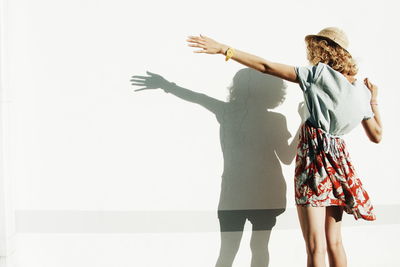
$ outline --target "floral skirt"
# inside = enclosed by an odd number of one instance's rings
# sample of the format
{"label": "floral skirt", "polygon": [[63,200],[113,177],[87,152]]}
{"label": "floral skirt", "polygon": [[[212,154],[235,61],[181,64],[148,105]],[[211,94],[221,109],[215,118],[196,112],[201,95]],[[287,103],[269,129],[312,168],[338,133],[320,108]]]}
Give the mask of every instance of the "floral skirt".
{"label": "floral skirt", "polygon": [[346,213],[353,215],[356,220],[361,219],[372,221],[376,219],[369,197],[355,171],[345,144],[344,140],[339,137],[333,136],[319,128],[315,128],[307,120],[302,126],[299,138],[299,143],[297,149],[295,173],[294,185],[295,189],[295,201],[297,205],[318,207],[329,206],[343,206]]}

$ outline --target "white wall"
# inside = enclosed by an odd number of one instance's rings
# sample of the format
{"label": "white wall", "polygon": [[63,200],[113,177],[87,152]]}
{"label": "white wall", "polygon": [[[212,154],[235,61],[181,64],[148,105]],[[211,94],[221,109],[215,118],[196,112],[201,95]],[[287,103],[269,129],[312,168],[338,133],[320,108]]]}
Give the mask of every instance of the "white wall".
{"label": "white wall", "polygon": [[[1,104],[0,109],[0,267],[11,261],[2,256],[11,256],[15,250],[16,232],[15,221],[15,212],[14,208],[15,186],[13,186],[14,180],[10,174],[10,168],[11,158],[7,156],[9,155],[9,145],[7,137],[10,133],[8,125],[9,107],[10,103],[5,96],[5,89],[3,79],[5,66],[4,61],[0,61],[0,100]],[[5,27],[4,10],[3,2],[0,2],[0,58],[3,58],[5,54],[4,47],[5,40],[4,31]]]}
{"label": "white wall", "polygon": [[[216,116],[202,106],[165,93],[160,89],[135,92],[129,81],[132,75],[146,75],[147,70],[190,90],[225,102],[234,76],[245,67],[234,61],[225,62],[222,56],[193,53],[185,40],[188,35],[204,34],[226,44],[271,60],[294,65],[306,65],[304,36],[328,26],[338,26],[346,31],[350,40],[350,50],[358,61],[360,69],[358,79],[368,77],[379,86],[379,105],[384,125],[384,139],[377,145],[369,142],[360,126],[346,137],[353,161],[376,209],[378,219],[374,222],[360,222],[345,214],[343,230],[350,266],[394,266],[400,264],[394,253],[398,249],[400,198],[398,192],[400,181],[397,169],[397,152],[400,147],[397,137],[398,108],[397,71],[399,39],[397,35],[399,22],[396,1],[248,1],[244,2],[220,1],[173,1],[15,0],[5,2],[5,7],[3,96],[10,110],[5,114],[10,176],[14,178],[16,190],[17,233],[23,234],[94,233],[130,233],[126,251],[118,247],[121,266],[189,266],[213,266],[218,255],[220,242],[217,215],[224,159],[221,148],[220,126]],[[305,251],[294,207],[293,178],[294,164],[281,164],[271,149],[276,143],[269,138],[273,135],[282,143],[286,127],[293,137],[301,121],[296,108],[303,97],[297,85],[287,83],[286,98],[282,104],[260,117],[249,119],[242,137],[251,134],[247,147],[250,151],[229,150],[230,163],[234,171],[246,171],[261,155],[267,159],[263,174],[275,180],[272,184],[264,183],[255,171],[253,179],[261,190],[279,187],[265,195],[275,197],[266,201],[245,194],[246,186],[255,185],[238,179],[234,186],[242,201],[236,207],[243,209],[287,208],[278,218],[269,240],[270,266],[305,266]],[[246,230],[234,266],[248,266],[250,257],[249,242],[251,231]],[[61,257],[46,257],[48,265],[67,266]],[[241,80],[250,76],[253,88],[262,78],[251,72]],[[238,129],[239,118],[232,116],[231,134]],[[246,158],[246,168],[232,163]],[[84,254],[88,262],[98,261],[90,254]],[[45,266],[44,256],[37,260],[39,266]],[[255,104],[243,107],[252,113]],[[230,199],[223,201],[232,204],[228,209],[236,209]],[[276,197],[282,198],[274,204],[268,205]],[[235,137],[231,136],[224,139],[231,143]],[[105,267],[105,260],[96,264]],[[267,100],[274,95],[263,95]],[[257,150],[264,147],[272,151]]]}

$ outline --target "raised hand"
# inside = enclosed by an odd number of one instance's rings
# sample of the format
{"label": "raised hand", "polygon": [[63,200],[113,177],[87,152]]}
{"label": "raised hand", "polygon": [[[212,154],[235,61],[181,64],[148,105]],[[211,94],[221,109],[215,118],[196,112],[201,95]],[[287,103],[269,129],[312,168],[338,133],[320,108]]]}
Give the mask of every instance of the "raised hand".
{"label": "raised hand", "polygon": [[147,71],[146,72],[146,73],[151,76],[144,76],[134,75],[130,81],[132,82],[132,85],[140,86],[144,86],[145,87],[134,90],[135,91],[147,90],[152,89],[156,89],[160,88],[163,89],[172,84],[160,75]]}
{"label": "raised hand", "polygon": [[371,83],[369,79],[370,78],[366,78],[365,77],[364,82],[367,87],[371,92],[371,100],[376,100],[377,98],[378,91],[378,87],[374,84]]}
{"label": "raised hand", "polygon": [[196,53],[200,53],[215,54],[223,53],[223,45],[212,39],[204,35],[200,34],[200,36],[188,36],[187,42],[188,41],[189,42],[188,46],[202,48],[202,50],[198,50],[192,52]]}

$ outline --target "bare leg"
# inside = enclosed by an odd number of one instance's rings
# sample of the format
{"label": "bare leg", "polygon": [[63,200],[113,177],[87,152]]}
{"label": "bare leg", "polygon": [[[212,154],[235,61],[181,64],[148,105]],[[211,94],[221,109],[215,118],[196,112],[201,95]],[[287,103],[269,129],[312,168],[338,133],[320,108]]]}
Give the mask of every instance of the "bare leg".
{"label": "bare leg", "polygon": [[221,243],[220,252],[216,265],[216,267],[231,267],[233,263],[235,257],[238,251],[243,232],[241,231],[237,231],[233,232],[221,232]]}
{"label": "bare leg", "polygon": [[261,230],[257,231],[253,231],[252,234],[250,244],[251,249],[252,253],[251,267],[267,267],[269,264],[269,254],[268,247],[269,239],[271,234],[271,230]]}
{"label": "bare leg", "polygon": [[327,244],[327,249],[329,260],[330,267],[347,267],[347,261],[345,252],[342,241],[341,232],[341,226],[343,211],[343,207],[339,206],[331,206],[326,208],[326,212],[325,229]]}
{"label": "bare leg", "polygon": [[326,267],[325,261],[326,249],[325,229],[325,225],[326,207],[308,207],[297,205],[297,210],[300,223],[304,239],[306,244],[307,256],[307,267]]}
{"label": "bare leg", "polygon": [[221,237],[221,243],[219,256],[216,263],[216,267],[231,267],[233,263],[235,257],[238,251],[243,233],[244,226],[246,221],[245,212],[241,210],[218,210],[218,216],[220,225]]}

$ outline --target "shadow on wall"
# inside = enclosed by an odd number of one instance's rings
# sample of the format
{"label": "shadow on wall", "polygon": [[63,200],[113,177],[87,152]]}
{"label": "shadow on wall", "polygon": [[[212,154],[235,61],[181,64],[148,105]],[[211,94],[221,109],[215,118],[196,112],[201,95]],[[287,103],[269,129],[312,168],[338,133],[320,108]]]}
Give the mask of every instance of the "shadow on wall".
{"label": "shadow on wall", "polygon": [[149,72],[150,77],[142,76],[133,76],[133,85],[144,86],[136,91],[161,88],[165,91],[187,101],[199,104],[214,113],[220,125],[220,141],[223,154],[224,162],[218,211],[221,235],[221,247],[216,266],[231,266],[238,251],[246,219],[252,223],[252,233],[250,245],[252,253],[252,261],[251,266],[267,266],[269,261],[268,244],[271,232],[276,222],[276,218],[286,210],[286,184],[282,172],[281,163],[290,164],[295,156],[297,138],[293,138],[292,144],[288,144],[288,140],[291,136],[287,128],[286,119],[282,114],[270,111],[280,105],[285,99],[286,86],[282,79],[245,67],[237,72],[229,89],[229,94],[227,102],[212,98],[204,94],[191,91],[169,82],[159,75]]}

